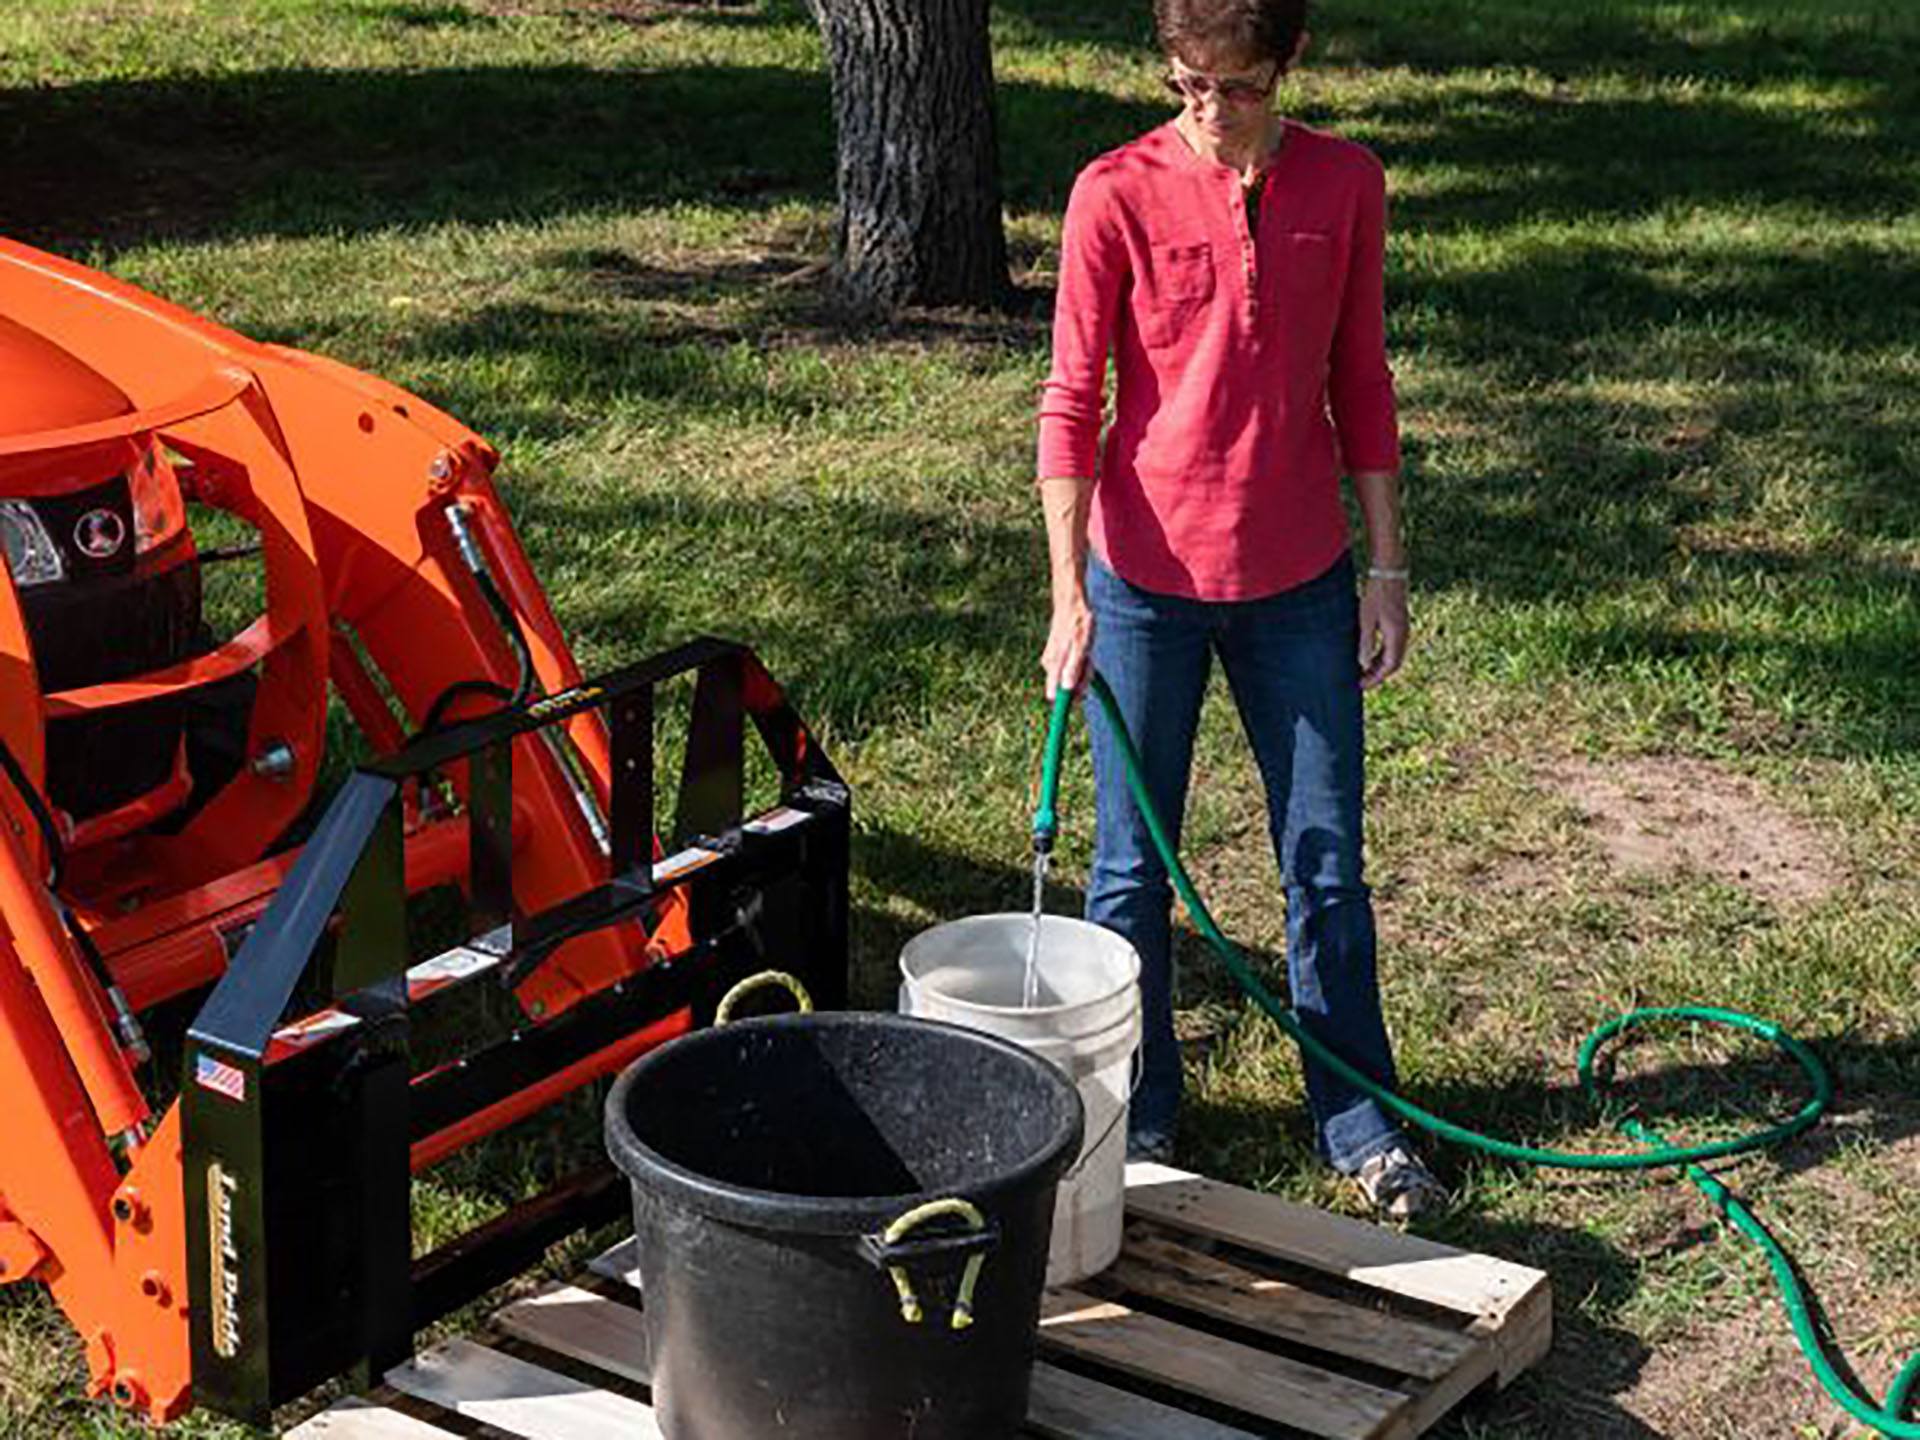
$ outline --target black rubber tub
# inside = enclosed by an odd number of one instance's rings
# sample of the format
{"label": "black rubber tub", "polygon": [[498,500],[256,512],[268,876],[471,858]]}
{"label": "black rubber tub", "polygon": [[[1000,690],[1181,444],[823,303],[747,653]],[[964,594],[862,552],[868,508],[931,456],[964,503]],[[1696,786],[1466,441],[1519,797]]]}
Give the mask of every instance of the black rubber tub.
{"label": "black rubber tub", "polygon": [[[1048,1062],[991,1035],[891,1014],[828,1014],[750,1020],[692,1034],[644,1057],[621,1075],[608,1097],[606,1128],[611,1156],[632,1181],[642,1290],[657,1419],[667,1440],[992,1440],[1014,1435],[1024,1417],[1057,1180],[1082,1143],[1083,1107],[1071,1082]],[[932,1201],[965,1200],[980,1217],[937,1214],[889,1244],[889,1227]],[[979,1260],[970,1324],[953,1324],[969,1262]],[[918,1303],[919,1321],[905,1319],[900,1275]]]}

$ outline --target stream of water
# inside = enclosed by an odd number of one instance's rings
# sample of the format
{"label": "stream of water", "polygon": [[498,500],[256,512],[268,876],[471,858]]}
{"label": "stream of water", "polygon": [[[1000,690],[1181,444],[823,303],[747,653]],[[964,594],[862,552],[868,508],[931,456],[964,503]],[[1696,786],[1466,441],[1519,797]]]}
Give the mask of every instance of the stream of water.
{"label": "stream of water", "polygon": [[1039,956],[1041,944],[1044,888],[1050,865],[1050,851],[1036,846],[1033,859],[1032,920],[1025,969],[1023,992],[1023,1008],[1033,1008],[1039,1001]]}

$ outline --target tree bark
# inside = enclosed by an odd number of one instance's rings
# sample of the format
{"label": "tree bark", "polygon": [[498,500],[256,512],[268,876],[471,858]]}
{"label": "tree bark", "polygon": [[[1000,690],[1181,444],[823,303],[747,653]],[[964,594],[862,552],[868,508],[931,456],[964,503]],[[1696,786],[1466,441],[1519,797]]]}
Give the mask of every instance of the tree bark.
{"label": "tree bark", "polygon": [[841,299],[862,310],[885,311],[904,305],[1003,305],[1011,294],[1001,203],[987,0],[808,0],[826,42],[834,95],[839,203],[834,278]]}

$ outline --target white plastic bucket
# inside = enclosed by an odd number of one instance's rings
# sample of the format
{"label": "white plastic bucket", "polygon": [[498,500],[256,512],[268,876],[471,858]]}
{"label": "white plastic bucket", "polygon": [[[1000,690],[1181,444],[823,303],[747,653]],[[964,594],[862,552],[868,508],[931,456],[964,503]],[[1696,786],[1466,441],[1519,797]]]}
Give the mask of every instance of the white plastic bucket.
{"label": "white plastic bucket", "polygon": [[1013,1041],[1053,1062],[1077,1085],[1087,1113],[1082,1153],[1064,1177],[1058,1192],[1046,1283],[1051,1287],[1076,1283],[1109,1267],[1122,1246],[1127,1113],[1141,1031],[1138,954],[1113,931],[1077,919],[1043,915],[1038,970],[1038,1003],[1031,1009],[1022,1005],[1033,917],[1025,912],[968,917],[932,928],[914,937],[901,952],[901,1012],[967,1026]]}

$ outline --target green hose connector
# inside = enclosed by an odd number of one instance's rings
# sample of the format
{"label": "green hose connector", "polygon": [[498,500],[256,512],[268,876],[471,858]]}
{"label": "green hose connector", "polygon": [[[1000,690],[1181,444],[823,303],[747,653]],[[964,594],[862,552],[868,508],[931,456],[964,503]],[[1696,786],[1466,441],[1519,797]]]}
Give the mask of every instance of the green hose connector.
{"label": "green hose connector", "polygon": [[[1618,1128],[1645,1147],[1639,1151],[1592,1154],[1558,1151],[1513,1143],[1466,1129],[1413,1104],[1357,1069],[1307,1031],[1297,1012],[1268,990],[1250,963],[1214,921],[1178,857],[1144,782],[1140,758],[1108,683],[1095,671],[1089,683],[1121,754],[1128,786],[1157,853],[1191,919],[1240,988],[1304,1050],[1399,1118],[1445,1139],[1494,1156],[1536,1166],[1595,1171],[1623,1171],[1680,1166],[1729,1224],[1763,1251],[1772,1270],[1797,1341],[1826,1394],[1853,1419],[1894,1440],[1920,1440],[1920,1420],[1908,1418],[1920,1387],[1920,1354],[1911,1358],[1899,1373],[1883,1406],[1864,1396],[1838,1372],[1789,1257],[1744,1203],[1700,1164],[1773,1146],[1814,1126],[1833,1098],[1832,1080],[1813,1051],[1769,1021],[1720,1007],[1686,1006],[1637,1009],[1606,1023],[1587,1037],[1578,1054],[1577,1067],[1583,1091],[1596,1106],[1603,1096],[1594,1068],[1602,1047],[1625,1030],[1651,1021],[1686,1020],[1739,1029],[1775,1044],[1799,1066],[1809,1081],[1811,1095],[1791,1117],[1747,1135],[1705,1145],[1676,1147],[1630,1116]],[[1042,811],[1034,819],[1037,845],[1042,815],[1047,818],[1049,844],[1057,825],[1050,798],[1057,790],[1065,706],[1056,698],[1044,770]]]}

